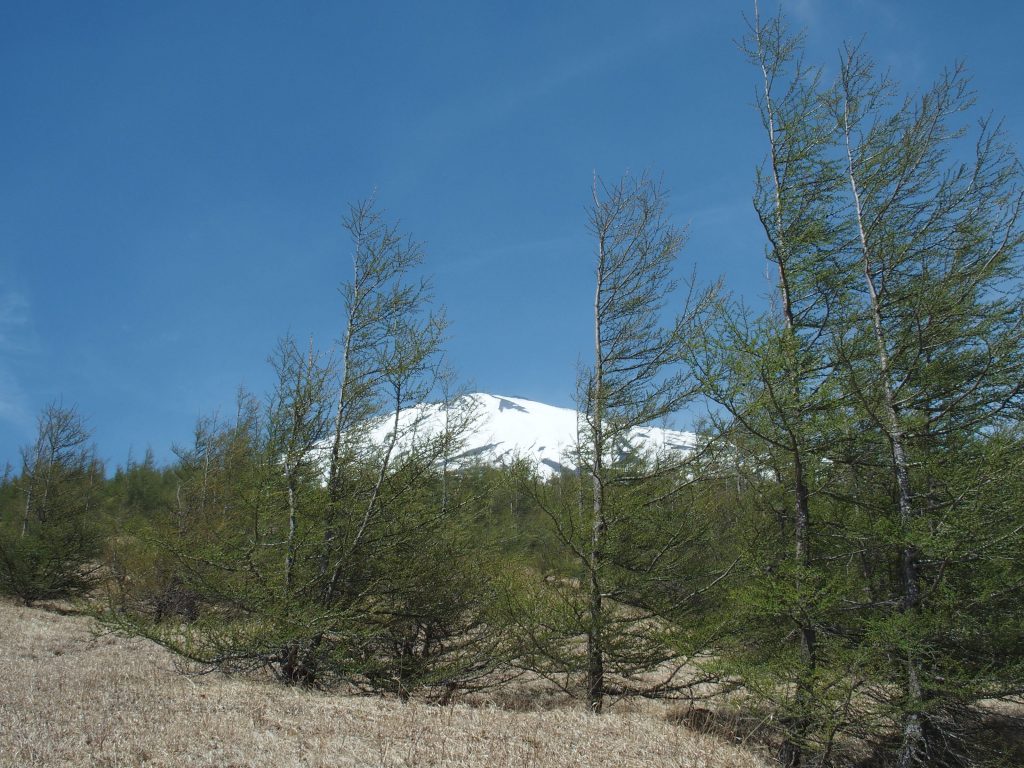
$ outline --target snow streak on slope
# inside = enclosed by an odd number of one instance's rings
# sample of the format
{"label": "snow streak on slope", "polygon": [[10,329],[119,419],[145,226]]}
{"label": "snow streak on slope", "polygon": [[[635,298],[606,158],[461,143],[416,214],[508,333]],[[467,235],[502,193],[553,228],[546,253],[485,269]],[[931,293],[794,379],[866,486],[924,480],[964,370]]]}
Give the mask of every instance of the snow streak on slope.
{"label": "snow streak on slope", "polygon": [[[461,448],[457,451],[453,463],[465,465],[476,463],[498,465],[520,458],[534,462],[543,476],[549,477],[561,471],[572,471],[577,468],[573,453],[577,438],[577,413],[574,409],[562,408],[520,398],[473,393],[456,400],[455,407],[468,407],[477,415],[471,427],[463,436]],[[446,414],[443,404],[417,406],[400,414],[398,451],[413,440],[438,434],[444,430]],[[696,438],[692,433],[647,426],[630,430],[629,438],[634,450],[643,453],[655,453],[663,451],[685,451],[693,447]],[[393,417],[383,420],[373,432],[374,439],[382,444],[388,438],[395,424]]]}

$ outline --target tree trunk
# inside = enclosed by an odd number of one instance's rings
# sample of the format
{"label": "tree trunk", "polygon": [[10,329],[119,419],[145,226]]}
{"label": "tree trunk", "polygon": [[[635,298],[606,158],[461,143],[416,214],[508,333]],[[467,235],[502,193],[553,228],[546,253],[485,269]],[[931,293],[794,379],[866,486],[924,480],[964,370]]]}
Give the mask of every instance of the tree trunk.
{"label": "tree trunk", "polygon": [[[604,688],[603,600],[599,568],[605,528],[603,465],[603,420],[604,412],[602,316],[601,309],[605,265],[604,236],[602,231],[599,235],[599,245],[597,278],[594,299],[594,371],[590,394],[592,451],[593,513],[588,567],[589,571],[589,606],[590,620],[588,632],[587,667],[587,692],[590,709],[596,714],[603,710]],[[595,203],[597,197],[595,184]]]}
{"label": "tree trunk", "polygon": [[[881,302],[872,271],[873,255],[869,244],[854,164],[847,111],[845,130],[847,153],[848,173],[862,257],[864,278],[867,290],[883,394],[884,431],[890,444],[893,476],[897,491],[899,518],[904,540],[900,553],[900,612],[913,613],[918,610],[920,601],[920,583],[917,548],[910,539],[910,527],[915,515],[905,441],[906,437],[892,380],[892,366],[889,354]],[[901,768],[910,766],[923,749],[925,738],[921,705],[923,698],[918,660],[908,650],[906,661],[906,691],[910,704],[904,716],[901,746],[897,765]]]}
{"label": "tree trunk", "polygon": [[[764,87],[764,100],[770,148],[770,158],[774,196],[775,234],[771,239],[777,255],[779,292],[786,333],[792,343],[797,342],[797,330],[789,272],[789,245],[784,235],[782,187],[775,107],[772,92],[772,79],[763,60],[761,65]],[[794,560],[797,566],[797,592],[801,590],[803,583],[802,573],[810,565],[810,547],[809,540],[811,523],[808,486],[802,445],[789,418],[785,418],[786,428],[789,436],[794,488],[793,513],[794,535]],[[796,682],[797,709],[803,711],[811,694],[807,682],[814,672],[817,654],[815,628],[801,614],[798,628],[804,669]],[[802,763],[802,748],[787,735],[783,740],[779,753],[780,763],[788,768],[794,768]],[[798,362],[795,358],[785,361],[791,375],[790,388],[794,402],[799,404],[803,398],[799,379]],[[801,738],[806,735],[808,724],[802,713],[798,722],[790,723],[787,728]]]}

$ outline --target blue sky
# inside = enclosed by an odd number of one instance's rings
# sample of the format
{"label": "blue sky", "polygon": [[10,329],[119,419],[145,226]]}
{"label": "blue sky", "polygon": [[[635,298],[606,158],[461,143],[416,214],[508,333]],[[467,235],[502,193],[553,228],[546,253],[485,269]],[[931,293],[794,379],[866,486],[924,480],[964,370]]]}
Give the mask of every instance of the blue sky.
{"label": "blue sky", "polygon": [[[594,170],[610,179],[648,168],[670,188],[673,219],[691,232],[680,266],[708,280],[723,273],[733,287],[752,298],[767,292],[762,242],[750,204],[754,169],[765,149],[752,105],[757,76],[736,48],[750,2],[308,2],[39,2],[0,2],[0,460],[17,464],[18,447],[31,439],[37,411],[52,399],[75,405],[89,418],[100,454],[113,466],[151,446],[160,461],[171,458],[171,444],[187,442],[197,415],[229,411],[239,384],[262,394],[272,383],[266,359],[277,338],[288,331],[327,346],[341,332],[339,286],[350,268],[348,245],[339,222],[348,202],[376,193],[380,205],[426,246],[427,266],[451,321],[450,360],[464,380],[481,390],[570,405],[577,359],[588,350],[592,262],[584,211]],[[785,5],[793,25],[807,29],[810,59],[834,64],[841,41],[866,36],[865,48],[906,87],[922,87],[957,58],[966,60],[983,108],[1003,117],[1018,148],[1024,135],[1024,57],[1019,53],[1024,4],[935,0],[803,0]]]}

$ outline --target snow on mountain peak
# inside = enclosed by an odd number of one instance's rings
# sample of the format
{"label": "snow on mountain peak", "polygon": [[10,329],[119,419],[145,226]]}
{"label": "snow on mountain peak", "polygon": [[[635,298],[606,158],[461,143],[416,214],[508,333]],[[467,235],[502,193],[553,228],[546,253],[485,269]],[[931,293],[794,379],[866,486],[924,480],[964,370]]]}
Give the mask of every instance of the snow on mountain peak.
{"label": "snow on mountain peak", "polygon": [[[516,459],[524,459],[534,463],[543,477],[550,477],[562,471],[572,471],[577,468],[572,453],[577,441],[578,419],[575,409],[558,407],[517,397],[473,393],[462,396],[455,401],[454,407],[464,409],[474,415],[469,428],[462,436],[462,444],[454,459],[454,463],[500,465]],[[696,437],[691,433],[644,425],[630,431],[629,438],[636,450],[646,452],[685,451],[693,447]],[[400,414],[400,432],[405,433],[415,423],[415,432],[421,436],[437,434],[445,429],[447,414],[443,405],[419,405]],[[384,442],[393,428],[393,418],[385,418],[374,431],[375,440]]]}

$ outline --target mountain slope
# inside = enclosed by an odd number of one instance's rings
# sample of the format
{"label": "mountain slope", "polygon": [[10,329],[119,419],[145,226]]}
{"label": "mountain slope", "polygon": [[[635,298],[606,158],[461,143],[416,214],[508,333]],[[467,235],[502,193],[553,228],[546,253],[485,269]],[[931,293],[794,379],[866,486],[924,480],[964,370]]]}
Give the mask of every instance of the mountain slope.
{"label": "mountain slope", "polygon": [[[521,398],[475,393],[458,398],[453,407],[457,409],[469,409],[476,417],[463,437],[462,445],[455,458],[457,464],[479,463],[497,465],[519,458],[534,462],[543,476],[549,477],[561,471],[574,471],[577,465],[573,455],[577,437],[577,414],[575,410],[553,406]],[[399,449],[417,437],[428,437],[439,433],[445,428],[446,412],[443,404],[420,405],[399,415]],[[636,452],[685,451],[693,447],[695,440],[694,433],[647,426],[630,430],[629,440]],[[383,420],[372,435],[376,441],[383,443],[394,428],[394,417]]]}

